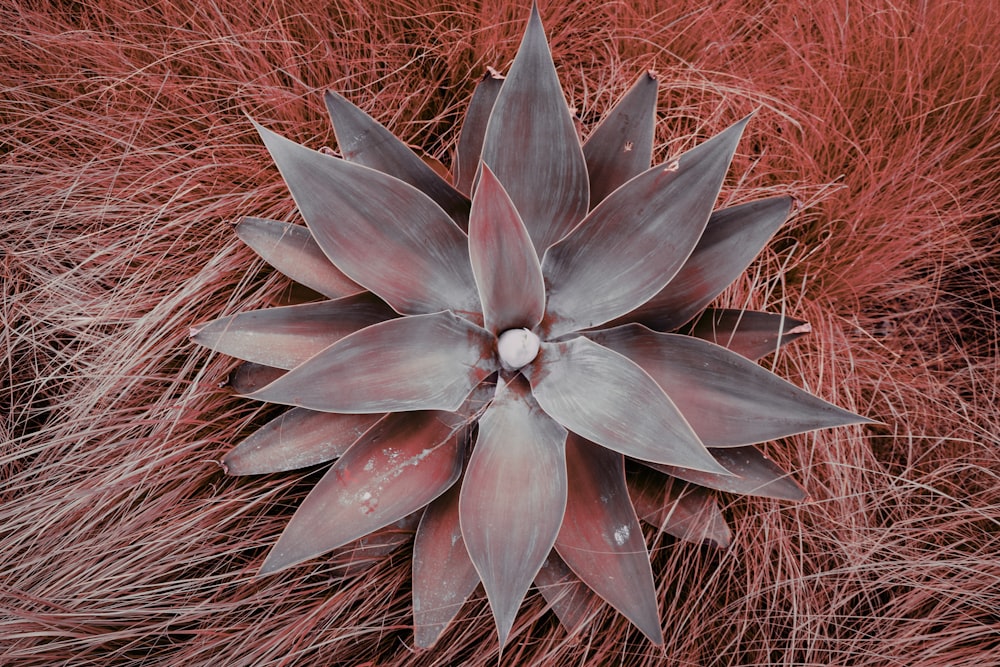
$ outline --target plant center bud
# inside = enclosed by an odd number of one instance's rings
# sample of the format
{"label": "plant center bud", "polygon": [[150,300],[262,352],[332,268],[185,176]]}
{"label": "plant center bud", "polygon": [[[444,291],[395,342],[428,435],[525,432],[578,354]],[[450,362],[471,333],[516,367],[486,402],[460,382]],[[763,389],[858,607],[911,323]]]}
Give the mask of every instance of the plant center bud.
{"label": "plant center bud", "polygon": [[503,367],[508,370],[516,370],[531,362],[538,354],[540,343],[539,337],[528,329],[509,329],[498,336],[498,353]]}

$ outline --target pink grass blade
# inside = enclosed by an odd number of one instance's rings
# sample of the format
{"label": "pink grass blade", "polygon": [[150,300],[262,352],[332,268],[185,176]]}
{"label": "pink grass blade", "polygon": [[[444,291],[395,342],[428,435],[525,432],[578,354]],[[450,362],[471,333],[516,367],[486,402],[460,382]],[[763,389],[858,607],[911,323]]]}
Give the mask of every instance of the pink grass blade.
{"label": "pink grass blade", "polygon": [[512,328],[535,328],[542,319],[545,305],[545,287],[539,262],[526,229],[504,188],[488,166],[484,164],[472,208],[470,220],[469,243],[472,266],[480,296],[486,328],[496,334]]}
{"label": "pink grass blade", "polygon": [[455,186],[462,193],[471,196],[473,183],[480,162],[487,124],[504,79],[496,70],[489,68],[477,85],[470,101],[461,130],[455,162]]}
{"label": "pink grass blade", "polygon": [[462,536],[459,518],[459,502],[460,486],[456,483],[445,493],[428,505],[418,528],[413,549],[412,576],[415,644],[420,648],[432,647],[479,584],[479,576],[470,558]]}
{"label": "pink grass blade", "polygon": [[519,607],[530,585],[553,546],[565,511],[567,488],[565,453],[566,431],[542,412],[532,399],[529,387],[521,378],[516,377],[508,384],[499,383],[496,397],[480,421],[478,440],[468,465],[460,495],[460,523],[468,552],[483,582],[496,624],[501,646],[505,644]]}
{"label": "pink grass blade", "polygon": [[191,340],[216,351],[245,360],[282,369],[294,368],[339,340],[368,326],[395,318],[397,314],[368,292],[335,300],[256,310],[224,317],[192,328]]}
{"label": "pink grass blade", "polygon": [[311,150],[254,123],[284,178],[315,240],[336,266],[353,280],[378,295],[401,314],[419,314],[448,310],[463,313],[478,313],[480,308],[468,256],[467,237],[452,219],[434,202],[416,188],[382,172]]}
{"label": "pink grass blade", "polygon": [[336,92],[329,91],[323,96],[333,124],[339,147],[344,159],[372,168],[412,185],[432,199],[463,229],[467,223],[470,204],[469,199],[445,180],[416,153],[381,124],[361,109]]}
{"label": "pink grass blade", "polygon": [[542,344],[538,358],[523,370],[531,382],[532,392],[542,409],[567,429],[605,447],[637,459],[682,466],[724,474],[729,474],[713,458],[661,387],[640,367],[625,357],[585,338],[580,337],[564,342]]}
{"label": "pink grass blade", "polygon": [[773,197],[723,209],[713,213],[700,240],[691,255],[677,274],[658,294],[635,310],[616,320],[616,324],[638,322],[658,331],[671,331],[687,322],[703,309],[741,275],[787,218],[792,206],[792,199],[788,197]]}
{"label": "pink grass blade", "polygon": [[658,86],[657,77],[650,71],[646,71],[636,82],[594,130],[583,145],[583,151],[587,166],[590,186],[590,209],[594,208],[618,187],[650,168],[656,118],[655,114]]}
{"label": "pink grass blade", "polygon": [[228,475],[252,475],[288,471],[327,462],[340,456],[384,415],[378,414],[349,415],[311,411],[301,408],[293,408],[273,419],[241,442],[223,458],[222,464]]}
{"label": "pink grass blade", "polygon": [[804,500],[808,495],[801,485],[792,478],[790,474],[782,469],[753,445],[741,447],[715,448],[710,450],[713,456],[735,476],[724,476],[672,466],[650,463],[645,464],[650,468],[679,479],[708,488],[728,492],[794,501]]}
{"label": "pink grass blade", "polygon": [[545,253],[542,266],[549,290],[546,316],[543,326],[551,337],[596,326],[634,310],[658,293],[679,271],[701,238],[727,170],[748,117],[667,164],[657,166],[637,176],[616,190],[596,207],[579,226]]}
{"label": "pink grass blade", "polygon": [[462,466],[463,452],[460,423],[450,414],[433,411],[390,414],[375,425],[337,461],[305,499],[268,555],[259,574],[269,574],[342,546],[404,517],[429,503],[445,491],[458,479]]}
{"label": "pink grass blade", "polygon": [[704,488],[671,478],[644,467],[629,465],[626,479],[632,500],[638,515],[642,520],[679,539],[698,545],[707,544],[720,548],[727,548],[731,543],[732,535],[714,495]]}
{"label": "pink grass blade", "polygon": [[554,549],[546,559],[534,580],[535,585],[568,633],[572,635],[581,629],[589,619],[592,612],[603,602],[593,591],[576,576]]}
{"label": "pink grass blade", "polygon": [[537,9],[533,7],[523,40],[494,105],[487,128],[482,153],[482,161],[490,166],[504,185],[527,227],[537,253],[540,257],[547,247],[561,238],[586,215],[589,202],[589,187],[586,166],[573,121],[561,89]]}
{"label": "pink grass blade", "polygon": [[818,429],[872,422],[868,419],[827,402],[801,389],[743,357],[721,347],[693,337],[654,332],[640,325],[632,324],[587,335],[602,345],[628,358],[648,373],[671,398],[705,445],[711,447],[732,447],[752,444]]}
{"label": "pink grass blade", "polygon": [[352,413],[369,413],[420,410],[457,410],[473,389],[498,368],[493,352],[495,338],[484,330],[449,312],[391,319],[361,330],[341,340],[266,387],[249,396],[255,399],[329,412]]}
{"label": "pink grass blade", "polygon": [[775,352],[782,347],[810,332],[811,328],[807,322],[787,317],[780,314],[736,309],[709,309],[689,326],[682,329],[683,333],[720,345],[749,359],[756,360]]}
{"label": "pink grass blade", "polygon": [[333,300],[365,290],[345,275],[328,259],[305,226],[261,218],[245,217],[235,226],[236,235],[271,266],[289,278]]}
{"label": "pink grass blade", "polygon": [[654,581],[644,537],[626,487],[623,456],[571,433],[567,439],[566,450],[569,490],[565,514],[555,547],[561,557],[584,583],[631,621],[656,645],[662,645],[663,640],[658,611]]}

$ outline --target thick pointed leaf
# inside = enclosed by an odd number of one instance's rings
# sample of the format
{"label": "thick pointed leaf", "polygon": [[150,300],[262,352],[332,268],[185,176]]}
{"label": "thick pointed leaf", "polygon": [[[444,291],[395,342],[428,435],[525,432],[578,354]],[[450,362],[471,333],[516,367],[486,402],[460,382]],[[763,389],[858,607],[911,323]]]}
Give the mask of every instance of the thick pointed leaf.
{"label": "thick pointed leaf", "polygon": [[250,397],[260,400],[329,412],[352,413],[369,413],[420,410],[457,410],[472,390],[498,367],[494,357],[494,337],[484,330],[448,312],[399,318],[373,325],[344,338]]}
{"label": "thick pointed leaf", "polygon": [[634,178],[616,190],[596,207],[579,226],[545,253],[542,266],[549,290],[546,318],[543,327],[553,336],[596,326],[632,311],[658,293],[679,271],[702,235],[747,118],[665,165],[659,165]]}
{"label": "thick pointed leaf", "polygon": [[466,236],[439,206],[416,188],[382,172],[314,151],[282,137],[254,123],[284,178],[315,240],[337,267],[353,280],[379,296],[400,313],[416,314],[450,310],[465,313],[479,313],[479,305],[469,261]]}
{"label": "thick pointed leaf", "polygon": [[347,415],[311,411],[300,408],[294,408],[273,419],[240,443],[223,458],[222,465],[229,475],[254,475],[293,470],[330,461],[340,456],[372,426],[381,418],[380,414]]}
{"label": "thick pointed leaf", "polygon": [[427,507],[417,532],[413,550],[413,607],[415,644],[421,648],[431,648],[479,584],[479,576],[468,554],[462,534],[459,519],[459,503],[460,485],[456,484]]}
{"label": "thick pointed leaf", "polygon": [[731,532],[712,493],[701,487],[665,476],[641,466],[628,466],[627,483],[636,510],[640,518],[664,532],[685,541],[700,545],[707,544],[725,549],[731,544]]}
{"label": "thick pointed leaf", "polygon": [[754,446],[718,448],[710,450],[713,456],[725,467],[736,476],[724,476],[665,465],[650,463],[645,464],[655,470],[697,485],[722,491],[796,501],[801,501],[807,497],[805,490],[785,471],[767,457]]}
{"label": "thick pointed leaf", "polygon": [[542,344],[538,358],[523,370],[531,382],[533,395],[545,412],[569,430],[605,447],[638,459],[727,474],[705,448],[681,414],[656,382],[636,364],[619,354],[581,337],[565,342]]}
{"label": "thick pointed leaf", "polygon": [[566,431],[542,412],[531,398],[530,388],[516,376],[509,385],[499,384],[496,397],[480,421],[478,441],[469,462],[460,497],[460,523],[468,552],[483,582],[497,627],[501,646],[505,644],[521,601],[553,545],[565,511],[567,488],[565,453]]}
{"label": "thick pointed leaf", "polygon": [[704,308],[740,276],[786,219],[791,209],[792,201],[790,197],[775,197],[726,208],[713,213],[700,240],[688,260],[677,274],[658,294],[634,311],[622,317],[617,323],[636,322],[660,331],[671,331],[687,322]]}
{"label": "thick pointed leaf", "polygon": [[638,627],[654,644],[661,645],[663,641],[658,611],[655,586],[644,537],[626,487],[623,456],[590,442],[574,434],[570,434],[566,447],[569,492],[565,515],[555,546],[559,554],[582,581]]}
{"label": "thick pointed leaf", "polygon": [[287,370],[250,362],[242,362],[230,373],[225,382],[219,386],[229,386],[236,394],[247,395],[269,384],[285,374]]}
{"label": "thick pointed leaf", "polygon": [[496,334],[512,328],[535,328],[544,314],[545,288],[539,262],[526,229],[505,190],[488,166],[484,164],[482,174],[472,206],[469,239],[471,261],[482,304],[486,328]]}
{"label": "thick pointed leaf", "polygon": [[650,168],[655,127],[655,115],[658,81],[651,70],[643,74],[590,135],[583,147],[590,182],[590,209],[594,207],[620,186]]}
{"label": "thick pointed leaf", "polygon": [[745,358],[721,347],[693,337],[653,332],[640,325],[628,325],[587,335],[604,346],[632,360],[652,377],[671,398],[704,444],[710,447],[731,447],[752,444],[822,428],[870,422],[865,418],[840,408],[806,392]]}
{"label": "thick pointed leaf", "polygon": [[573,121],[561,89],[537,9],[533,7],[526,31],[517,54],[492,109],[482,151],[482,160],[491,167],[506,189],[527,227],[537,253],[540,257],[547,247],[561,238],[586,215],[589,202],[589,187],[586,166]]}
{"label": "thick pointed leaf", "polygon": [[346,561],[342,569],[343,576],[357,576],[369,570],[384,561],[385,557],[413,540],[415,531],[424,511],[418,510],[403,518],[371,533],[337,550],[332,560],[338,563],[342,560]]}
{"label": "thick pointed leaf", "polygon": [[455,184],[458,191],[471,196],[473,183],[480,161],[488,121],[504,79],[496,70],[490,68],[477,85],[470,102],[462,127],[457,150],[455,169]]}
{"label": "thick pointed leaf", "polygon": [[364,289],[345,275],[328,259],[305,226],[272,220],[249,217],[245,217],[235,227],[236,235],[249,246],[270,265],[289,278],[332,299],[358,293]]}
{"label": "thick pointed leaf", "polygon": [[259,574],[269,574],[344,545],[398,520],[426,505],[445,491],[458,479],[462,465],[461,427],[449,413],[427,411],[388,415],[372,428],[339,459],[304,500],[262,566]]}
{"label": "thick pointed leaf", "polygon": [[229,316],[192,328],[191,339],[201,345],[234,357],[278,368],[291,369],[343,338],[373,324],[395,318],[396,314],[381,301],[369,294],[363,293],[334,300],[250,311]]}
{"label": "thick pointed leaf", "polygon": [[597,608],[601,599],[577,577],[554,549],[546,559],[534,580],[535,587],[541,592],[547,603],[568,633],[573,634],[582,628],[589,619],[593,610]]}
{"label": "thick pointed leaf", "polygon": [[461,226],[466,224],[470,207],[469,199],[453,187],[419,156],[381,124],[338,93],[329,90],[325,95],[326,106],[333,123],[338,145],[345,159],[377,170],[414,186],[433,200]]}
{"label": "thick pointed leaf", "polygon": [[781,314],[733,309],[709,309],[691,325],[683,329],[683,333],[720,345],[749,359],[756,360],[805,335],[811,331],[810,325],[804,321],[786,317]]}

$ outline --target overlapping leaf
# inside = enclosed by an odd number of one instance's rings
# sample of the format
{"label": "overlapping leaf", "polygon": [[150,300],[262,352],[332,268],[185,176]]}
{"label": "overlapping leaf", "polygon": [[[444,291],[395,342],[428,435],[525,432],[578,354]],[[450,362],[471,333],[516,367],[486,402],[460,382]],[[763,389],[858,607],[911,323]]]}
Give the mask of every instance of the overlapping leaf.
{"label": "overlapping leaf", "polygon": [[434,644],[480,582],[479,576],[470,558],[462,536],[459,518],[459,485],[454,485],[451,489],[428,505],[418,528],[413,549],[413,607],[415,644],[422,648],[429,648]]}
{"label": "overlapping leaf", "polygon": [[588,138],[583,147],[590,185],[590,208],[592,209],[616,189],[650,167],[655,127],[655,113],[658,85],[657,77],[651,72],[645,72],[594,130]]}
{"label": "overlapping leaf", "polygon": [[482,151],[482,161],[490,166],[506,189],[527,227],[538,256],[564,235],[586,215],[589,201],[589,189],[586,165],[573,122],[563,95],[543,30],[537,7],[533,7],[521,45],[494,104],[487,128]]}
{"label": "overlapping leaf", "polygon": [[293,408],[273,419],[240,443],[224,457],[222,463],[227,473],[233,475],[254,475],[293,470],[330,461],[340,456],[384,415],[378,414],[350,415],[310,411],[302,408]]}
{"label": "overlapping leaf", "polygon": [[741,275],[788,216],[793,201],[788,197],[773,197],[723,209],[712,214],[704,231],[694,250],[680,270],[660,292],[644,304],[615,323],[636,322],[660,331],[670,331],[684,324],[703,309]]}
{"label": "overlapping leaf", "polygon": [[533,328],[542,320],[545,304],[545,287],[538,259],[522,221],[505,190],[488,166],[484,164],[481,177],[471,213],[469,241],[472,266],[482,303],[486,328],[496,334],[512,328]]}
{"label": "overlapping leaf", "polygon": [[480,308],[469,261],[466,236],[441,208],[423,193],[407,183],[375,170],[311,150],[255,124],[289,188],[315,240],[337,267],[353,280],[379,296],[401,314],[420,314],[449,309],[461,313],[478,313]]}
{"label": "overlapping leaf", "polygon": [[626,487],[623,456],[570,433],[566,447],[569,490],[565,514],[555,547],[562,558],[583,582],[635,624],[655,644],[662,644],[663,640],[659,620],[654,581],[643,535]]}
{"label": "overlapping leaf", "polygon": [[632,311],[658,293],[681,268],[702,235],[747,118],[684,154],[670,164],[657,166],[632,179],[601,202],[579,226],[545,253],[541,267],[549,288],[547,311],[543,327],[551,337],[596,326]]}
{"label": "overlapping leaf", "polygon": [[569,430],[605,447],[635,458],[719,473],[728,474],[712,457],[670,399],[650,376],[630,360],[581,336],[566,342],[542,344],[539,357],[523,370],[531,383],[533,395],[543,410]]}
{"label": "overlapping leaf", "polygon": [[363,291],[363,288],[346,276],[327,258],[306,227],[279,221],[250,217],[245,217],[235,227],[236,235],[274,268],[291,279],[332,299],[336,299]]}
{"label": "overlapping leaf", "polygon": [[484,585],[497,626],[501,645],[505,644],[521,601],[555,542],[566,505],[567,483],[565,456],[566,431],[538,408],[524,379],[516,377],[508,384],[499,383],[496,397],[480,421],[478,439],[467,468],[460,497],[460,524],[468,551]]}
{"label": "overlapping leaf", "polygon": [[804,391],[746,359],[723,348],[689,336],[656,333],[638,324],[587,334],[602,345],[630,359],[648,373],[672,399],[704,444],[710,447],[728,447],[752,444],[816,429],[868,422],[865,418],[840,408]]}
{"label": "overlapping leaf", "polygon": [[756,360],[805,335],[811,331],[810,325],[804,321],[786,317],[780,314],[732,309],[708,309],[692,324],[681,331],[686,334],[717,344],[752,360]]}
{"label": "overlapping leaf", "polygon": [[450,413],[425,411],[387,415],[373,427],[339,459],[304,500],[261,567],[260,574],[268,574],[339,547],[404,517],[427,504],[449,488],[461,473],[463,453],[460,425]]}
{"label": "overlapping leaf", "polygon": [[457,151],[455,169],[455,186],[460,192],[471,196],[474,179],[479,166],[487,125],[495,102],[503,83],[504,77],[490,67],[476,87],[470,102],[461,130]]}
{"label": "overlapping leaf", "polygon": [[328,91],[325,95],[325,102],[333,123],[338,145],[345,159],[371,168],[392,176],[415,187],[435,201],[458,224],[464,227],[468,219],[470,204],[468,198],[453,187],[411,149],[387,129],[358,107],[336,92]]}
{"label": "overlapping leaf", "polygon": [[395,318],[396,314],[382,302],[368,294],[364,293],[333,300],[250,311],[229,316],[192,328],[191,337],[197,343],[231,356],[276,368],[291,369],[343,338],[373,324]]}
{"label": "overlapping leaf", "polygon": [[256,399],[322,411],[346,413],[370,413],[421,410],[456,410],[475,387],[498,368],[493,356],[494,339],[488,332],[448,312],[398,318],[373,325],[341,340],[310,359],[310,363],[301,365],[249,397]]}

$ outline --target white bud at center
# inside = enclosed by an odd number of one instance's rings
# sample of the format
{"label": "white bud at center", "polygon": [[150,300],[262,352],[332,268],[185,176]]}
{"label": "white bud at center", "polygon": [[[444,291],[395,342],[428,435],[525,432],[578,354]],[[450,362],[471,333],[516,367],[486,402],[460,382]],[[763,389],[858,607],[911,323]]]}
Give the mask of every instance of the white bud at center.
{"label": "white bud at center", "polygon": [[498,353],[503,366],[508,370],[516,370],[531,362],[538,354],[540,343],[539,337],[529,330],[523,329],[512,329],[502,332],[498,339]]}

